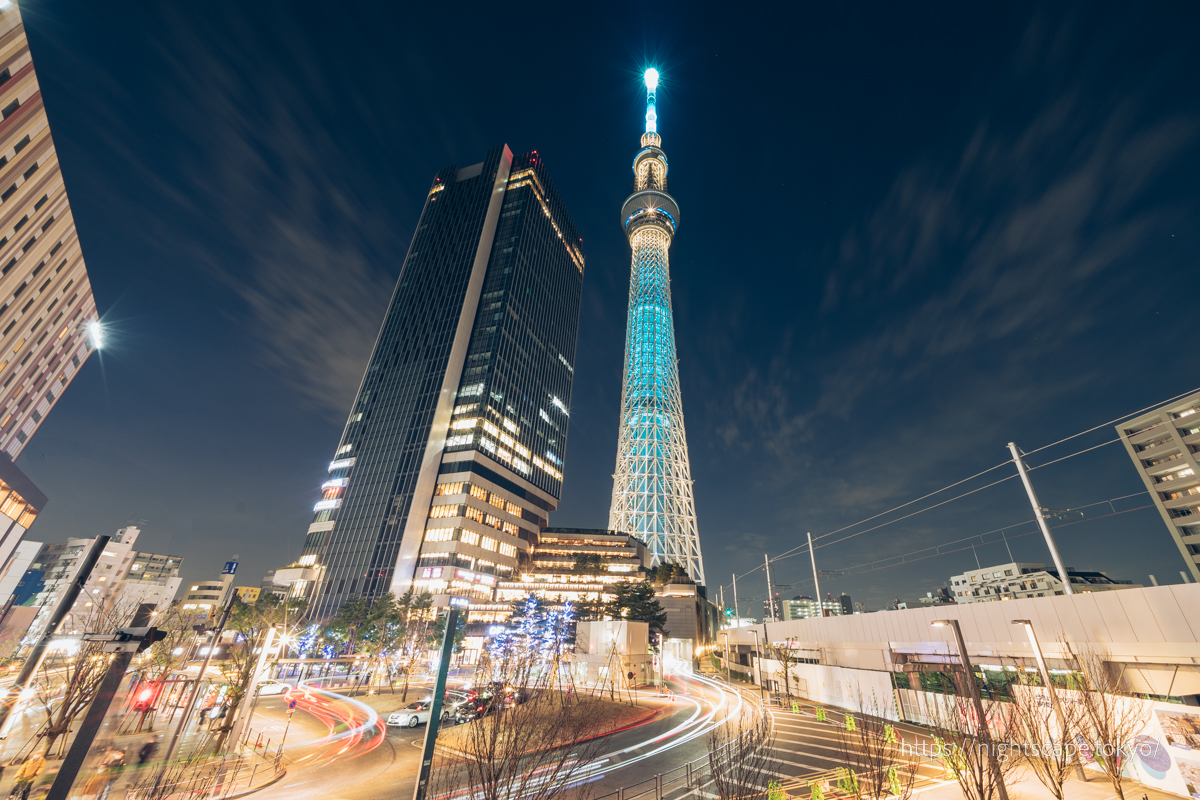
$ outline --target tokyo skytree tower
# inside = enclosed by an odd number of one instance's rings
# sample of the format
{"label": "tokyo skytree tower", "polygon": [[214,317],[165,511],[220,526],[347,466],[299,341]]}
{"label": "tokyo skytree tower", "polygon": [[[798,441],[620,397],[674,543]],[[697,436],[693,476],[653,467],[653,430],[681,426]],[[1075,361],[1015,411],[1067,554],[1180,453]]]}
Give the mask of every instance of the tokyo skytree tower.
{"label": "tokyo skytree tower", "polygon": [[678,204],[667,191],[668,164],[656,126],[656,91],[659,74],[652,68],[643,75],[647,91],[646,125],[634,163],[635,191],[623,204],[621,216],[632,251],[632,260],[621,418],[609,529],[631,533],[644,542],[652,553],[653,563],[674,562],[699,584],[705,583],[681,401],[670,291],[668,251],[680,219]]}

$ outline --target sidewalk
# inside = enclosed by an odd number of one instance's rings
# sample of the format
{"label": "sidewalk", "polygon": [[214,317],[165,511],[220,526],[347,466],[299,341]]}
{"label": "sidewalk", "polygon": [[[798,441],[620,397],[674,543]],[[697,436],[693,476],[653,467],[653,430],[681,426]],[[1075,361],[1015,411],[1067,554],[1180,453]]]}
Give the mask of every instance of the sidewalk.
{"label": "sidewalk", "polygon": [[[1089,774],[1089,780],[1083,783],[1073,777],[1064,787],[1065,800],[1117,800],[1111,782],[1100,774]],[[1054,800],[1053,795],[1027,770],[1020,768],[1008,779],[1007,786],[1010,800]],[[1180,800],[1183,796],[1146,786],[1126,777],[1122,782],[1126,800]],[[951,779],[946,783],[915,790],[913,795],[921,800],[962,800],[963,794],[957,782]]]}

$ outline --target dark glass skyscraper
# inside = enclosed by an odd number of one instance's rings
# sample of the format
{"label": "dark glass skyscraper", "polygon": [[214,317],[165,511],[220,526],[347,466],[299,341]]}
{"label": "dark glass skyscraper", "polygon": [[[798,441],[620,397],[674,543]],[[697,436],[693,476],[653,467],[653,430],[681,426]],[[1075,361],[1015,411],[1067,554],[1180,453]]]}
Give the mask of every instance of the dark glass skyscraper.
{"label": "dark glass skyscraper", "polygon": [[309,596],[314,617],[328,617],[351,595],[373,597],[411,587],[490,601],[497,580],[515,572],[560,499],[584,263],[581,241],[536,152],[515,158],[506,146],[491,150],[481,164],[445,168],[435,177],[376,344],[318,502],[301,559],[305,578],[292,591]]}

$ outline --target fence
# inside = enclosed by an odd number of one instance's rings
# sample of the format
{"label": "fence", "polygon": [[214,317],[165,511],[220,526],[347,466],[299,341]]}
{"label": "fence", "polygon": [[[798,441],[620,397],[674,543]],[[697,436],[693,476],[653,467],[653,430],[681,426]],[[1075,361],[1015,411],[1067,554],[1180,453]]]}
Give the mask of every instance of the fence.
{"label": "fence", "polygon": [[261,788],[285,775],[286,771],[281,746],[274,754],[252,753],[226,757],[198,765],[183,764],[174,768],[168,768],[164,774],[130,787],[126,796],[128,800],[170,800],[175,797],[190,800],[226,800]]}

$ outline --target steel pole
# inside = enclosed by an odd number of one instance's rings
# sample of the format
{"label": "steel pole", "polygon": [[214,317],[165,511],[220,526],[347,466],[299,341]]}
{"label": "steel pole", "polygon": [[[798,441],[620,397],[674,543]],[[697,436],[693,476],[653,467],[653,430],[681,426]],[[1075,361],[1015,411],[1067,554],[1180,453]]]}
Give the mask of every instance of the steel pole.
{"label": "steel pole", "polygon": [[736,582],[736,572],[733,575],[733,588],[734,602],[735,620],[737,620],[737,626],[740,626],[740,613]]}
{"label": "steel pole", "polygon": [[[1024,628],[1033,650],[1039,672],[1051,698],[1052,704],[1060,726],[1060,734],[1063,738],[1064,745],[1070,733],[1067,728],[1066,719],[1061,703],[1051,679],[1039,642],[1030,620],[1013,620],[1012,624],[1021,624]],[[1086,782],[1087,779],[1077,755],[1073,760],[1077,778]]]}
{"label": "steel pole", "polygon": [[757,674],[757,681],[759,685],[760,693],[760,698],[765,704],[765,697],[762,679],[761,664],[762,652],[760,648],[760,643],[758,631],[751,627],[751,632],[755,638],[755,667]]}
{"label": "steel pole", "polygon": [[820,591],[818,573],[815,561],[815,553],[811,532],[808,532],[807,535],[813,574],[818,614],[821,618],[825,616],[822,599]]}
{"label": "steel pole", "polygon": [[721,635],[725,637],[725,662],[727,682],[731,685],[730,656],[730,650],[729,637],[727,632],[723,632]]}
{"label": "steel pole", "polygon": [[425,735],[423,749],[418,778],[414,791],[413,800],[425,800],[440,721],[441,711],[456,630],[459,612],[459,605],[451,604],[442,645],[439,666],[430,707],[430,716]]}
{"label": "steel pole", "polygon": [[229,618],[237,597],[236,593],[231,596],[223,612],[217,627],[214,632],[213,640],[201,665],[195,685],[183,712],[179,723],[172,737],[163,759],[164,764],[169,763],[173,757],[199,696],[202,681],[211,659],[219,644],[221,636]]}
{"label": "steel pole", "polygon": [[[126,651],[115,654],[79,728],[49,791],[44,800],[66,800],[73,784],[90,751],[95,738],[101,727],[133,657],[136,651]],[[146,627],[150,621],[155,604],[140,604],[129,627],[135,628]]]}
{"label": "steel pole", "polygon": [[1039,527],[1044,537],[1064,587],[1065,595],[1074,595],[1070,579],[1050,531],[1038,499],[1027,474],[1027,470],[1021,458],[1017,446],[1011,441],[1008,446],[1032,507]]}
{"label": "steel pole", "polygon": [[999,800],[1009,800],[1008,795],[992,743],[990,729],[980,693],[958,620],[947,620],[953,630],[962,665],[965,671],[965,678],[969,686],[978,721],[976,727],[977,734],[987,750],[989,762],[997,788]]}
{"label": "steel pole", "polygon": [[773,593],[771,582],[769,559],[768,555],[764,553],[764,558],[767,586],[767,600],[769,611],[769,615],[772,622],[776,621]]}
{"label": "steel pole", "polygon": [[65,617],[71,610],[79,594],[83,588],[104,548],[111,540],[110,536],[102,535],[96,537],[91,546],[84,556],[76,573],[50,617],[42,634],[27,656],[22,668],[0,703],[0,731],[4,731],[6,723],[28,682],[40,665],[50,641]]}

